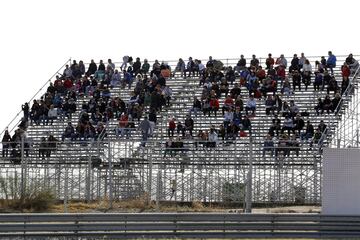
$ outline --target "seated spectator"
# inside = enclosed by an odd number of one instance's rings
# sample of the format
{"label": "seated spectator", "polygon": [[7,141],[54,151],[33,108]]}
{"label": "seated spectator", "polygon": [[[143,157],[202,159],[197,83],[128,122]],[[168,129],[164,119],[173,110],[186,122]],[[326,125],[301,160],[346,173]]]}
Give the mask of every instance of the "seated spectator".
{"label": "seated spectator", "polygon": [[[195,77],[195,63],[192,59],[192,57],[189,57],[188,62],[186,66],[185,72],[186,72],[190,73],[188,75],[189,78],[191,75],[191,73],[193,73],[193,77]],[[186,73],[184,77],[185,79],[186,77]]]}
{"label": "seated spectator", "polygon": [[227,128],[231,121],[232,122],[234,118],[234,115],[232,109],[230,109],[232,108],[228,109],[224,115],[224,121],[223,123],[225,124],[223,124],[225,128]]}
{"label": "seated spectator", "polygon": [[324,132],[327,130],[327,125],[323,122],[325,121],[321,120],[318,126],[318,128],[322,134]]}
{"label": "seated spectator", "polygon": [[300,135],[301,136],[301,140],[306,140],[306,142],[313,137],[314,133],[314,128],[312,124],[311,124],[309,120],[308,119],[306,126],[305,132]]}
{"label": "seated spectator", "polygon": [[341,101],[341,95],[338,93],[336,93],[334,99],[332,99],[332,107],[331,111],[334,112],[335,112],[336,115],[337,113],[340,109],[340,106],[338,106]]}
{"label": "seated spectator", "polygon": [[189,112],[189,113],[191,117],[191,113],[194,112],[196,118],[197,116],[198,111],[202,110],[201,109],[201,103],[196,96],[194,98],[193,105]]}
{"label": "seated spectator", "polygon": [[74,127],[73,127],[71,122],[69,122],[65,129],[63,134],[62,135],[62,141],[66,140],[64,139],[66,138],[70,138],[71,140],[75,140],[76,136],[75,135],[75,131]]}
{"label": "seated spectator", "polygon": [[334,109],[333,108],[332,102],[329,95],[326,95],[326,96],[323,102],[323,108],[321,114],[323,114],[324,110],[326,110],[328,115],[331,112],[329,111]]}
{"label": "seated spectator", "polygon": [[334,91],[335,94],[339,89],[337,82],[335,78],[336,77],[332,77],[330,81],[329,82],[327,90],[327,94],[330,94],[330,91]]}
{"label": "seated spectator", "polygon": [[291,66],[289,68],[289,73],[293,73],[293,71],[297,71],[300,70],[299,65],[299,57],[298,59],[297,54],[294,54],[293,58],[291,62]]}
{"label": "seated spectator", "polygon": [[323,80],[322,91],[324,91],[325,86],[328,86],[330,81],[332,78],[332,76],[327,72],[329,71],[324,71],[323,76]]}
{"label": "seated spectator", "polygon": [[270,52],[268,55],[268,59],[267,57],[265,64],[266,62],[266,69],[269,69],[271,65],[272,66],[273,66],[275,62],[274,58],[272,58],[272,54]]}
{"label": "seated spectator", "polygon": [[148,74],[150,68],[150,64],[149,64],[147,59],[144,59],[144,62],[141,68],[141,73],[144,74]]}
{"label": "seated spectator", "polygon": [[241,55],[239,60],[234,70],[238,72],[240,72],[246,68],[246,58],[245,60],[244,55]]}
{"label": "seated spectator", "polygon": [[287,145],[288,149],[287,154],[289,156],[291,151],[295,151],[297,157],[298,155],[299,157],[300,145],[300,144],[295,135],[291,135],[293,136],[287,141]]}
{"label": "seated spectator", "polygon": [[218,140],[218,136],[216,130],[212,127],[210,130],[208,137],[208,145],[206,145],[210,148],[215,148],[217,144]]}
{"label": "seated spectator", "polygon": [[287,102],[288,101],[284,101],[282,106],[281,113],[282,111],[282,115],[283,117],[287,116],[291,116],[290,111],[290,107]]}
{"label": "seated spectator", "polygon": [[164,156],[162,157],[166,157],[167,153],[169,153],[171,157],[174,157],[173,148],[174,147],[172,138],[169,138],[165,143],[165,147]]}
{"label": "seated spectator", "polygon": [[301,132],[305,125],[305,123],[303,119],[302,119],[300,114],[298,113],[293,121],[294,125],[294,130],[298,131],[298,135],[300,136]]}
{"label": "seated spectator", "polygon": [[54,152],[56,152],[57,148],[58,139],[54,137],[54,136],[50,134],[47,140],[48,149],[47,153],[47,157],[51,157],[51,153]]}
{"label": "seated spectator", "polygon": [[310,143],[310,150],[312,149],[313,145],[313,144],[317,144],[321,143],[322,134],[319,128],[315,130],[315,132]]}
{"label": "seated spectator", "polygon": [[328,53],[329,58],[328,56],[328,59],[326,61],[326,69],[329,68],[330,68],[331,73],[333,76],[333,68],[337,67],[336,66],[336,62],[337,60],[335,55],[330,51]]}
{"label": "seated spectator", "polygon": [[266,100],[265,101],[265,105],[266,115],[270,115],[270,113],[271,111],[274,116],[274,111],[276,107],[275,105],[276,103],[272,96],[270,95],[268,95]]}
{"label": "seated spectator", "polygon": [[318,116],[320,112],[321,110],[321,114],[323,113],[324,109],[324,104],[321,98],[319,96],[317,104],[315,107],[315,109]]}
{"label": "seated spectator", "polygon": [[272,137],[274,137],[276,132],[276,137],[279,137],[279,131],[281,131],[281,120],[279,119],[272,119],[272,124],[269,129],[268,134]]}
{"label": "seated spectator", "polygon": [[243,107],[244,103],[243,102],[241,95],[238,95],[235,101],[235,109],[239,109],[240,112],[242,112],[244,108]]}
{"label": "seated spectator", "polygon": [[285,70],[287,67],[287,61],[285,57],[284,58],[284,54],[281,54],[279,58],[278,57],[275,64],[279,66],[282,66]]}
{"label": "seated spectator", "polygon": [[272,140],[272,136],[268,134],[266,137],[266,138],[263,145],[263,155],[261,156],[265,157],[265,152],[269,151],[271,154],[271,158],[274,154],[274,141]]}
{"label": "seated spectator", "polygon": [[290,100],[290,116],[293,118],[298,114],[300,110],[299,111],[299,107],[294,103],[294,100]]}
{"label": "seated spectator", "polygon": [[55,107],[54,109],[54,105],[51,105],[49,110],[48,110],[47,125],[50,119],[50,125],[53,125],[53,120],[57,119],[58,113],[58,111]]}
{"label": "seated spectator", "polygon": [[288,133],[288,135],[290,135],[290,131],[293,131],[291,132],[295,133],[293,121],[288,115],[286,116],[285,117],[285,121],[284,119],[283,126],[281,131],[282,135],[286,129]]}
{"label": "seated spectator", "polygon": [[246,113],[246,115],[249,115],[249,113],[248,113],[251,109],[252,113],[252,115],[254,115],[256,110],[256,102],[253,95],[250,95],[249,99],[247,100],[245,109]]}
{"label": "seated spectator", "polygon": [[233,84],[233,83],[235,80],[235,71],[231,68],[233,67],[229,66],[226,71],[225,75],[225,79],[226,81],[231,83],[232,86]]}
{"label": "seated spectator", "polygon": [[214,112],[215,117],[217,114],[218,109],[219,111],[219,102],[217,98],[213,97],[210,100],[209,105],[210,103],[210,109],[208,117],[209,116],[210,118],[211,112]]}
{"label": "seated spectator", "polygon": [[244,131],[244,130],[248,130],[250,135],[252,134],[252,127],[250,119],[249,120],[248,116],[245,115],[241,122],[241,126],[242,126],[241,130]]}
{"label": "seated spectator", "polygon": [[177,133],[178,137],[181,132],[182,137],[185,137],[185,128],[179,120],[176,126],[177,130]]}
{"label": "seated spectator", "polygon": [[288,79],[289,78],[285,78],[285,80],[283,84],[283,86],[281,90],[281,93],[287,95],[289,95],[293,93],[291,87],[290,83]]}
{"label": "seated spectator", "polygon": [[288,145],[289,136],[286,134],[281,134],[280,139],[279,137],[278,145],[275,150],[275,156],[278,157],[280,152],[284,153],[283,154],[283,156],[288,156],[289,154],[288,155],[289,150]]}
{"label": "seated spectator", "polygon": [[116,137],[123,137],[126,133],[126,128],[128,124],[128,115],[124,113],[123,112],[119,119],[118,126],[116,130]]}
{"label": "seated spectator", "polygon": [[226,97],[228,95],[229,91],[229,85],[226,79],[223,79],[220,84],[220,96],[221,98],[223,92],[224,93]]}
{"label": "seated spectator", "polygon": [[[238,124],[238,126],[231,122],[228,126],[226,130],[226,137],[227,143],[232,143],[232,141],[236,139],[239,131],[240,129]],[[242,125],[241,126],[242,128]]]}
{"label": "seated spectator", "polygon": [[234,99],[236,99],[239,95],[240,97],[241,91],[241,90],[237,82],[236,84],[235,82],[234,86],[230,91],[230,97]]}
{"label": "seated spectator", "polygon": [[225,112],[226,111],[233,108],[234,106],[234,102],[230,95],[227,95],[222,108],[222,113],[224,116]]}
{"label": "seated spectator", "polygon": [[264,97],[266,98],[267,93],[271,92],[274,96],[275,95],[276,89],[277,88],[276,85],[276,81],[272,78],[270,77],[268,77],[263,80],[264,81],[263,86],[262,86],[260,91],[261,91]]}

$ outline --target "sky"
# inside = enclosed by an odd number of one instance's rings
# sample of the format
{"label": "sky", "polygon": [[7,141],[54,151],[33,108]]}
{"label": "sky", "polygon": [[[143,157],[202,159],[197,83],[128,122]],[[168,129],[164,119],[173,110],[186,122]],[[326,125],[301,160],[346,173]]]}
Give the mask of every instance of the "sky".
{"label": "sky", "polygon": [[355,55],[359,54],[359,34],[357,30],[357,15],[360,3],[356,1],[321,0],[313,1],[307,0],[297,1],[271,0],[244,1],[226,0],[219,1],[189,0],[174,1],[170,0],[135,1],[107,0],[96,1],[92,0],[31,0],[2,1],[0,16],[0,55],[1,76],[0,101],[0,130],[4,129],[21,109],[21,104],[30,100],[46,81],[70,58],[87,62],[91,59],[97,60],[110,58],[118,63],[124,55],[152,59],[170,60],[192,56],[196,58],[205,59],[210,55],[217,59],[226,58],[237,58],[242,54],[249,58],[252,54],[265,57],[271,52],[275,57],[282,53],[288,56],[302,52],[309,56],[317,56],[326,55],[328,50],[332,50],[334,54],[345,55],[351,52]]}

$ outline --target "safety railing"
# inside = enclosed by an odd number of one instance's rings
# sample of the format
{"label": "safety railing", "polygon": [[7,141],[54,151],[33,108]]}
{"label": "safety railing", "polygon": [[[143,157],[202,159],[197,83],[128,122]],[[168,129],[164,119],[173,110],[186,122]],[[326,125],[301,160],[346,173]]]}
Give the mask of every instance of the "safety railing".
{"label": "safety railing", "polygon": [[[57,74],[61,74],[60,75],[63,73],[59,73],[65,66],[71,62],[71,59],[69,59],[48,79],[32,97],[26,102],[29,103],[29,107],[32,100],[39,98],[44,94],[43,91],[48,84],[52,81]],[[7,125],[2,131],[0,134],[1,137],[6,130],[7,130],[10,132],[11,132],[17,127],[21,120],[21,113],[24,111],[20,110],[15,116]]]}
{"label": "safety railing", "polygon": [[108,213],[104,214],[0,214],[0,237],[5,238],[57,238],[62,237],[128,239],[143,239],[154,238],[158,239],[183,238],[201,239],[216,238],[284,238],[339,238],[358,237],[360,233],[360,216],[344,215],[298,214],[239,214],[217,213]]}
{"label": "safety railing", "polygon": [[[356,70],[354,74],[353,74],[349,83],[347,87],[343,93],[339,102],[334,111],[335,113],[336,118],[331,118],[331,119],[326,127],[325,131],[323,131],[322,135],[319,142],[321,143],[319,146],[319,152],[322,149],[324,141],[327,137],[332,135],[334,134],[333,130],[336,126],[338,122],[334,121],[342,114],[341,110],[344,104],[345,103],[349,101],[349,97],[351,96],[351,92],[355,89],[355,85],[359,84],[358,83],[358,76],[360,72],[360,65]],[[344,131],[346,131],[345,128]]]}

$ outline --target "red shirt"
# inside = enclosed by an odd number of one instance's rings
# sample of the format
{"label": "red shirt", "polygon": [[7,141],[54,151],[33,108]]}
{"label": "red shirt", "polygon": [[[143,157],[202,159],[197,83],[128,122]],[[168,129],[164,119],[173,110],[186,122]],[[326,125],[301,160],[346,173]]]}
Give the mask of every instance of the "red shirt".
{"label": "red shirt", "polygon": [[72,88],[73,84],[71,80],[68,79],[64,81],[64,86],[67,90],[68,89]]}
{"label": "red shirt", "polygon": [[277,74],[279,77],[284,79],[286,75],[285,70],[284,68],[278,68],[277,73]]}
{"label": "red shirt", "polygon": [[219,101],[216,99],[211,99],[210,102],[210,107],[219,108]]}
{"label": "red shirt", "polygon": [[169,129],[175,129],[176,127],[175,121],[171,120],[169,123]]}
{"label": "red shirt", "polygon": [[122,128],[126,127],[126,126],[128,123],[128,116],[126,115],[122,115],[119,121],[119,127],[124,127]]}
{"label": "red shirt", "polygon": [[344,77],[349,77],[350,75],[350,68],[347,66],[342,66],[341,69],[343,78]]}
{"label": "red shirt", "polygon": [[233,105],[234,103],[233,99],[231,98],[226,98],[224,102],[224,105],[229,106]]}

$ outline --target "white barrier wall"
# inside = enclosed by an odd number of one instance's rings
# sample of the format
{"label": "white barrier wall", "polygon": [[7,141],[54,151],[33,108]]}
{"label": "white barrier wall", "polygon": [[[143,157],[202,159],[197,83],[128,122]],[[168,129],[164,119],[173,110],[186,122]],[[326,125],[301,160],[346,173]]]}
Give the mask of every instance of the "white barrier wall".
{"label": "white barrier wall", "polygon": [[322,214],[343,214],[360,215],[360,149],[350,148],[345,149],[324,149],[323,175],[322,210]]}

